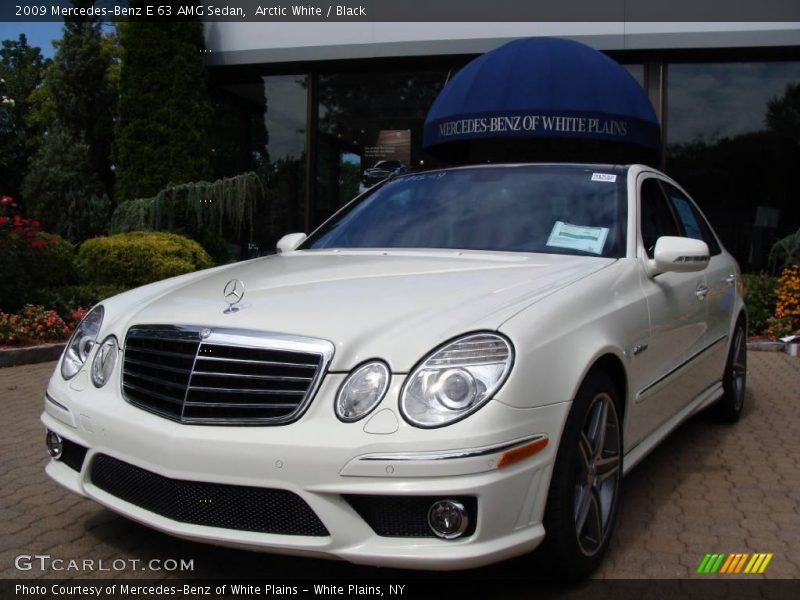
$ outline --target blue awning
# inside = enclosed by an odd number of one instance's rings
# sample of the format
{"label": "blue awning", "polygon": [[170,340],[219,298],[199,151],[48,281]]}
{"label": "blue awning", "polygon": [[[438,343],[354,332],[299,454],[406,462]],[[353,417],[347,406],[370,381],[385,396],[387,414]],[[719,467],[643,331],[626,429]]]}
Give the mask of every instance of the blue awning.
{"label": "blue awning", "polygon": [[578,42],[556,38],[529,38],[512,41],[475,59],[459,71],[444,87],[430,109],[425,122],[423,146],[432,155],[446,156],[448,146],[458,143],[505,140],[567,139],[622,144],[658,152],[660,148],[660,127],[654,110],[641,86],[623,67],[604,54]]}

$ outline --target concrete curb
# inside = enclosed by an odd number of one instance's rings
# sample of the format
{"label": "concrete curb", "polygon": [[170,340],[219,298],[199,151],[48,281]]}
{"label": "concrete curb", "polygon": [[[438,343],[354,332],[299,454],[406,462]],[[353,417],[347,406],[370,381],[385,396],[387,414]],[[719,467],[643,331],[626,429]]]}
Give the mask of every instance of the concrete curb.
{"label": "concrete curb", "polygon": [[54,343],[27,347],[0,349],[0,368],[45,362],[58,359],[63,351],[66,343]]}
{"label": "concrete curb", "polygon": [[784,351],[785,343],[778,341],[774,341],[759,340],[755,341],[751,341],[747,342],[747,351],[765,351],[780,352]]}

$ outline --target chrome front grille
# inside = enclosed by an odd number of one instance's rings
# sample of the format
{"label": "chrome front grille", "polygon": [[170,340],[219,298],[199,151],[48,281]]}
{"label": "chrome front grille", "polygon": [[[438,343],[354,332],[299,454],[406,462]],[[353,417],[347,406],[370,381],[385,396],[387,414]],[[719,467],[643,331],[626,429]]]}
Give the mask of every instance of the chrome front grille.
{"label": "chrome front grille", "polygon": [[125,341],[122,382],[123,394],[130,403],[143,409],[177,421],[200,424],[284,424],[299,418],[313,397],[333,354],[333,345],[327,341],[301,337],[226,329],[211,329],[189,326],[140,325],[129,328]]}

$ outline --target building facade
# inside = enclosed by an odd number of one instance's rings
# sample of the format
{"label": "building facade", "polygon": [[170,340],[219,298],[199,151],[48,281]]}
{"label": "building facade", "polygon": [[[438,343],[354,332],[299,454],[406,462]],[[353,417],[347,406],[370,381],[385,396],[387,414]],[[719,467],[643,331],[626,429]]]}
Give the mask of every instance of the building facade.
{"label": "building facade", "polygon": [[771,244],[800,228],[800,185],[796,173],[800,167],[800,23],[234,23],[218,22],[206,24],[210,82],[215,105],[214,164],[218,177],[255,170],[265,183],[268,210],[259,218],[257,242],[264,248],[289,231],[310,231],[371,181],[365,173],[369,168],[412,169],[438,166],[422,149],[422,127],[429,107],[449,78],[471,59],[514,38],[553,35],[580,41],[604,52],[624,66],[647,92],[662,126],[662,168],[688,189],[706,213],[726,245],[747,271],[767,269]]}

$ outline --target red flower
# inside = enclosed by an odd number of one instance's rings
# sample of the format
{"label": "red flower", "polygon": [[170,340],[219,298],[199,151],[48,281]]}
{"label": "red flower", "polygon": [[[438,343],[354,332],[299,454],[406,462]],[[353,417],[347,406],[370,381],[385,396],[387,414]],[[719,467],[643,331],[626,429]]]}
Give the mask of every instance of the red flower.
{"label": "red flower", "polygon": [[12,205],[13,203],[13,198],[7,195],[5,196],[0,197],[0,205]]}
{"label": "red flower", "polygon": [[30,246],[32,248],[41,248],[45,246],[46,246],[46,241],[42,240],[35,240],[31,241]]}
{"label": "red flower", "polygon": [[4,224],[9,221],[8,217],[4,217],[0,216],[0,225]]}
{"label": "red flower", "polygon": [[57,245],[57,243],[58,243],[56,238],[54,238],[50,240],[50,245]]}

